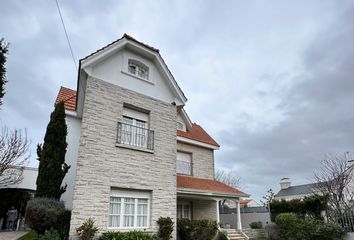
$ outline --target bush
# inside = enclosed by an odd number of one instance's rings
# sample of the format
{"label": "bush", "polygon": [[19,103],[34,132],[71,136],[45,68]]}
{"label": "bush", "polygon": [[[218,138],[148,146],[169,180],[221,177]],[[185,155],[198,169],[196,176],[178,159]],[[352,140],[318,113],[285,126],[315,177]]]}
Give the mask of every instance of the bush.
{"label": "bush", "polygon": [[342,239],[344,238],[346,234],[344,230],[339,226],[335,224],[327,223],[328,224],[323,224],[319,225],[316,232],[313,237],[313,240],[335,240]]}
{"label": "bush", "polygon": [[94,226],[94,220],[91,218],[89,218],[78,228],[76,230],[80,238],[80,239],[85,240],[89,240],[93,239],[93,238],[98,231],[98,228]]}
{"label": "bush", "polygon": [[57,231],[49,231],[51,232],[46,232],[45,234],[40,236],[38,239],[39,240],[61,240],[60,236]]}
{"label": "bush", "polygon": [[217,240],[228,240],[227,233],[228,232],[223,231],[219,231],[218,233]]}
{"label": "bush", "polygon": [[26,214],[26,221],[28,225],[40,235],[44,234],[46,230],[51,230],[54,226],[58,220],[58,217],[65,212],[65,207],[63,203],[53,199],[43,198],[35,198],[27,203]]}
{"label": "bush", "polygon": [[150,235],[146,233],[139,231],[123,232],[125,233],[119,232],[114,232],[110,231],[102,234],[99,238],[99,240],[138,240],[158,240],[157,236],[153,235]]}
{"label": "bush", "polygon": [[255,229],[262,229],[263,227],[263,225],[261,221],[257,221],[259,222],[253,222],[249,224],[250,228]]}
{"label": "bush", "polygon": [[279,237],[283,240],[339,240],[344,238],[345,233],[338,225],[325,223],[317,220],[310,219],[306,220],[299,218],[296,214],[290,213],[279,214],[276,218],[276,223],[279,228]]}
{"label": "bush", "polygon": [[169,217],[160,217],[157,222],[158,226],[159,224],[158,237],[162,240],[168,240],[172,238],[171,235],[173,231],[173,222],[171,218]]}
{"label": "bush", "polygon": [[68,240],[69,238],[70,223],[71,217],[71,211],[69,210],[65,210],[58,216],[58,220],[57,221],[54,225],[54,229],[57,230],[61,240]]}
{"label": "bush", "polygon": [[216,235],[218,228],[216,221],[206,220],[195,220],[183,219],[179,219],[177,223],[177,233],[178,239],[183,240],[211,240]]}

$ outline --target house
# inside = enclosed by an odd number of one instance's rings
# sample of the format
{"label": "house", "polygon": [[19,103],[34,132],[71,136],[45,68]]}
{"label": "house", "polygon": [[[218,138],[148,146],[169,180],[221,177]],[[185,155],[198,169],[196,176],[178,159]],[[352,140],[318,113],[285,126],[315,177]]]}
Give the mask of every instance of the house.
{"label": "house", "polygon": [[280,191],[276,194],[275,193],[274,199],[278,200],[282,200],[283,199],[287,201],[289,200],[296,199],[302,199],[306,197],[314,195],[318,191],[316,187],[317,184],[315,183],[306,184],[302,185],[291,186],[291,182],[289,178],[282,178],[280,181],[280,187],[281,187]]}
{"label": "house", "polygon": [[72,212],[70,236],[76,236],[75,229],[89,218],[94,218],[101,232],[109,230],[118,231],[141,230],[148,232],[156,232],[158,228],[156,222],[159,217],[171,217],[176,224],[177,218],[204,219],[211,219],[219,221],[219,202],[228,199],[235,201],[240,210],[240,200],[248,194],[214,180],[214,151],[219,149],[219,144],[199,125],[191,121],[184,108],[187,99],[157,49],[140,42],[126,35],[80,60],[78,72],[77,89],[73,90],[61,86],[56,102],[64,101],[66,110],[66,120],[68,128],[66,162],[72,166],[62,182],[68,184],[66,191],[61,198]]}
{"label": "house", "polygon": [[27,201],[34,197],[36,189],[36,181],[38,174],[38,169],[36,168],[24,166],[12,166],[8,169],[4,171],[6,172],[0,177],[1,183],[7,182],[8,184],[3,185],[2,183],[0,186],[0,196],[2,207],[2,211],[0,211],[0,230],[6,227],[6,214],[8,209],[13,205],[18,211],[18,218],[16,224],[16,230],[23,230],[26,228],[25,223],[25,213]]}

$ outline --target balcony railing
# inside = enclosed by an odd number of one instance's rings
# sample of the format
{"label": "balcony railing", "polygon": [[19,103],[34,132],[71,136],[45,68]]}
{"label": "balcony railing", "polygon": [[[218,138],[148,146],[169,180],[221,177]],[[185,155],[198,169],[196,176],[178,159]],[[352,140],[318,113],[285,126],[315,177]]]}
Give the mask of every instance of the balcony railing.
{"label": "balcony railing", "polygon": [[154,148],[154,131],[144,128],[138,127],[133,125],[127,124],[120,122],[118,122],[118,128],[117,143],[122,144],[130,145],[136,147],[145,148],[151,150],[155,149]]}

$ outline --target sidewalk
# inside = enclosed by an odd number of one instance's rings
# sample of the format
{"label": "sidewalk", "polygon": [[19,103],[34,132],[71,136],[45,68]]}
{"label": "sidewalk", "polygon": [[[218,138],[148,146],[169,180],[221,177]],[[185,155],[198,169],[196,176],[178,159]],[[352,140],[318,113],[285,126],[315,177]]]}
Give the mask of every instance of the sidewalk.
{"label": "sidewalk", "polygon": [[0,240],[15,240],[19,238],[29,232],[27,231],[0,231]]}

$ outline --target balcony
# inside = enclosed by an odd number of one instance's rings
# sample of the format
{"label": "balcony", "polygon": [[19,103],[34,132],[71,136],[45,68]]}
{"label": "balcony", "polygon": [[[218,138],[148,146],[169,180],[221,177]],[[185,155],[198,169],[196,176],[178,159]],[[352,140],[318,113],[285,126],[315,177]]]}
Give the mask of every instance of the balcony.
{"label": "balcony", "polygon": [[152,151],[154,148],[154,131],[144,128],[139,127],[132,125],[120,122],[118,122],[117,137],[117,143],[125,145],[134,147],[135,148],[147,149]]}

